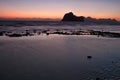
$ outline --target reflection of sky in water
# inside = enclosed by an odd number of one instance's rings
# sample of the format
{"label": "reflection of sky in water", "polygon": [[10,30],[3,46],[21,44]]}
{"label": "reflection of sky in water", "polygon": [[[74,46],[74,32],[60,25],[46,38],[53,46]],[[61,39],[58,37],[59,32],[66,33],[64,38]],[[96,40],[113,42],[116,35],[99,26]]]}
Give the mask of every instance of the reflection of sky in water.
{"label": "reflection of sky in water", "polygon": [[[0,55],[0,68],[4,79],[29,80],[79,80],[86,80],[90,78],[94,79],[98,77],[102,78],[104,77],[108,79],[116,79],[120,78],[117,74],[120,73],[119,67],[120,61],[119,53],[120,53],[119,47],[120,41],[118,37],[118,39],[112,38],[98,38],[94,36],[71,36],[55,35],[45,36],[40,35],[42,36],[25,37],[15,38],[4,37],[0,37],[0,53],[1,51]],[[94,57],[90,60],[86,57],[90,55]],[[114,75],[114,77],[111,76]]]}

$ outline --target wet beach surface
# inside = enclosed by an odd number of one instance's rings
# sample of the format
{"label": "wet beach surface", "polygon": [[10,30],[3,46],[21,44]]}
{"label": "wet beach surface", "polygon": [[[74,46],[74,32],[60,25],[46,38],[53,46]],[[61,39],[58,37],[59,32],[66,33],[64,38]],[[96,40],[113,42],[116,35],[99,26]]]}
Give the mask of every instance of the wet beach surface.
{"label": "wet beach surface", "polygon": [[10,38],[12,37],[2,36],[0,38],[0,70],[1,76],[2,74],[1,80],[119,80],[120,78],[119,74],[120,74],[120,46],[120,38],[112,38],[100,37],[89,35],[62,35],[52,34],[48,36],[45,34],[41,34],[43,35],[30,36],[16,37]]}

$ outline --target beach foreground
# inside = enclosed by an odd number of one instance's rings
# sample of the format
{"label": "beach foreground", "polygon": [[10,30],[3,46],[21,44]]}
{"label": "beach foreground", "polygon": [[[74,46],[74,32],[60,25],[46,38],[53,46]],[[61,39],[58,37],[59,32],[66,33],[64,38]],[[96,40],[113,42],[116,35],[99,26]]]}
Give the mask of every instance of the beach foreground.
{"label": "beach foreground", "polygon": [[1,75],[1,80],[119,80],[120,78],[119,74],[120,74],[120,46],[120,38],[113,38],[99,37],[92,35],[62,35],[52,34],[48,36],[47,35],[33,36],[15,37],[11,38],[6,36],[1,36],[0,39],[0,70],[2,74]]}

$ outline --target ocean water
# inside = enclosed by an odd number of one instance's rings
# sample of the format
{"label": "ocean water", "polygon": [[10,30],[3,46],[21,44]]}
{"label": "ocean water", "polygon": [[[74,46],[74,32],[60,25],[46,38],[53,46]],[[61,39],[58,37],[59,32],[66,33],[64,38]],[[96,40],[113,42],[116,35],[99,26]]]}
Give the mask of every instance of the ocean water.
{"label": "ocean water", "polygon": [[91,23],[77,22],[67,22],[53,21],[0,21],[0,31],[9,30],[17,30],[32,29],[76,29],[91,30],[96,30],[111,31],[115,31],[120,32],[120,25],[107,25],[99,24]]}
{"label": "ocean water", "polygon": [[[100,37],[89,35],[62,35],[52,34],[48,36],[43,34],[42,35],[30,36],[18,37],[14,37],[0,36],[0,80],[120,80],[120,38],[114,38]],[[108,25],[90,25],[70,23],[56,23],[50,23],[53,25],[47,24],[43,24],[41,25],[32,26],[28,25],[12,26],[8,25],[0,26],[0,30],[3,31],[19,31],[39,29],[69,29],[69,30],[73,29],[77,30],[78,29],[83,29],[85,30],[89,29],[110,31],[119,32],[120,30],[120,26]],[[87,56],[92,56],[92,58],[87,58]]]}

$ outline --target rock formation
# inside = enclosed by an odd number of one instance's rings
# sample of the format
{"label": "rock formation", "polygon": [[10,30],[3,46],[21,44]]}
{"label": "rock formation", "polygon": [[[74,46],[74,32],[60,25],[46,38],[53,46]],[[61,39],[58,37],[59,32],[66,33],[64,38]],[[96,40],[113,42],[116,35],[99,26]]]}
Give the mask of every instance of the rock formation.
{"label": "rock formation", "polygon": [[78,16],[75,15],[71,12],[67,13],[66,13],[63,18],[62,21],[74,21],[85,22],[85,24],[97,24],[110,25],[120,25],[120,22],[114,19],[108,18],[107,20],[106,18],[98,19],[90,17]]}
{"label": "rock formation", "polygon": [[79,17],[75,15],[71,12],[67,13],[66,13],[63,18],[62,21],[77,21],[84,22],[85,17],[83,16],[79,16]]}

